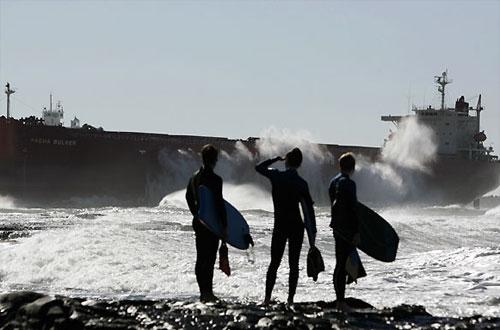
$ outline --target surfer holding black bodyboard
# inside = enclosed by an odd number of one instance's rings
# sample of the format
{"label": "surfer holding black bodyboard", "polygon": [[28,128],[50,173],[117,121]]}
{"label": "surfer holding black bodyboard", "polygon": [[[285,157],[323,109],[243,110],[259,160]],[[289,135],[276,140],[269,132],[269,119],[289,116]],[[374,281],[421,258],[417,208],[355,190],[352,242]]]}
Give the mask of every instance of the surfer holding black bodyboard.
{"label": "surfer holding black bodyboard", "polygon": [[218,299],[213,292],[213,279],[214,267],[217,255],[217,251],[219,246],[219,237],[217,236],[201,223],[198,214],[200,203],[198,194],[200,186],[205,186],[213,193],[215,208],[219,216],[223,230],[227,234],[227,216],[222,193],[222,186],[223,182],[221,177],[214,173],[214,169],[218,159],[218,151],[213,145],[205,145],[201,150],[203,165],[190,179],[187,187],[186,198],[190,210],[193,215],[193,228],[195,232],[196,242],[196,249],[197,255],[195,269],[196,277],[200,291],[200,300],[203,302],[214,301]]}
{"label": "surfer holding black bodyboard", "polygon": [[[299,148],[295,148],[287,154],[285,158],[279,157],[263,161],[256,166],[256,171],[270,179],[272,186],[272,195],[274,207],[274,225],[271,244],[271,260],[266,277],[266,288],[264,304],[269,304],[276,279],[278,269],[281,262],[287,241],[289,246],[289,286],[288,303],[293,303],[299,275],[299,260],[304,234],[304,223],[301,217],[299,205],[303,203],[309,215],[305,220],[311,247],[313,247],[316,234],[316,227],[314,216],[313,203],[307,183],[297,172],[302,162],[302,154]],[[282,171],[268,166],[278,161],[285,161],[286,170]]]}
{"label": "surfer holding black bodyboard", "polygon": [[[356,253],[356,246],[359,242],[360,238],[358,229],[357,204],[356,184],[350,177],[354,173],[355,167],[355,157],[350,153],[345,153],[339,159],[340,173],[335,176],[332,180],[329,187],[329,194],[331,202],[331,221],[330,226],[333,230],[333,234],[335,241],[336,264],[333,276],[333,282],[335,291],[337,298],[337,307],[340,309],[349,309],[345,302],[346,272],[346,263],[349,257],[352,253]],[[361,263],[358,264],[362,267]]]}
{"label": "surfer holding black bodyboard", "polygon": [[345,300],[346,279],[348,284],[367,275],[358,254],[357,249],[362,251],[374,259],[384,262],[391,262],[395,260],[398,248],[399,238],[393,227],[377,213],[357,200],[355,181],[350,178],[355,169],[355,159],[351,153],[345,153],[339,159],[340,173],[333,178],[329,187],[329,194],[332,205],[330,226],[333,230],[335,241],[336,264],[333,279],[334,286],[337,297],[337,308],[344,310],[350,309]]}

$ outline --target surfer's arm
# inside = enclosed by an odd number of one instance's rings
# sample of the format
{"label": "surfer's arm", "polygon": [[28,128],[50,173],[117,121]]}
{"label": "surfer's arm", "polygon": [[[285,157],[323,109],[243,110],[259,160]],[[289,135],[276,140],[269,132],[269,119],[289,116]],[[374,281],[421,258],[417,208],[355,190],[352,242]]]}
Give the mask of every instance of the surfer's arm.
{"label": "surfer's arm", "polygon": [[308,230],[310,237],[310,241],[311,245],[315,246],[315,241],[317,230],[316,223],[315,214],[313,206],[313,203],[308,204],[309,220],[308,218],[309,226],[309,230]]}
{"label": "surfer's arm", "polygon": [[333,179],[330,183],[328,191],[329,192],[330,202],[331,202],[330,205],[334,205],[333,204],[336,198],[335,193],[335,187]]}
{"label": "surfer's arm", "polygon": [[311,246],[315,246],[315,239],[317,231],[316,224],[315,214],[313,204],[314,206],[314,202],[311,197],[307,183],[305,183],[303,192],[302,193],[302,199],[303,203],[302,203],[304,215],[304,221],[307,232]]}
{"label": "surfer's arm", "polygon": [[279,161],[283,160],[283,158],[279,156],[274,158],[263,161],[257,165],[256,166],[255,168],[257,172],[266,177],[271,178],[272,174],[277,170],[273,169],[270,169],[269,166],[277,161]]}
{"label": "surfer's arm", "polygon": [[196,217],[197,215],[197,208],[196,204],[195,197],[192,190],[192,179],[190,179],[187,186],[186,191],[186,195],[185,195],[188,206],[191,213]]}

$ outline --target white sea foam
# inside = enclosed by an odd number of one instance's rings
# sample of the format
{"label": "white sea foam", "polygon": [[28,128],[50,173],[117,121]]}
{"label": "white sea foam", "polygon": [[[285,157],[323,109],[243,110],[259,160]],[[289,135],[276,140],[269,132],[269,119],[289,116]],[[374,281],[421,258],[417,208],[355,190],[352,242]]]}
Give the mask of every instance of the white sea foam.
{"label": "white sea foam", "polygon": [[500,186],[497,187],[497,188],[492,191],[488,192],[490,193],[485,194],[485,196],[500,196]]}
{"label": "white sea foam", "polygon": [[[62,294],[122,298],[127,297],[178,298],[195,297],[198,293],[194,272],[195,249],[190,214],[187,209],[165,205],[157,208],[53,209],[4,213],[2,223],[15,224],[32,223],[39,227],[31,236],[17,239],[17,243],[0,241],[0,291],[4,292],[16,289],[31,289]],[[408,303],[424,305],[430,312],[439,315],[470,315],[476,313],[493,316],[496,310],[491,303],[500,293],[500,239],[498,233],[498,217],[488,213],[442,208],[417,209],[405,208],[385,208],[380,212],[395,228],[400,236],[400,249],[396,263],[384,263],[375,261],[361,254],[368,276],[349,288],[347,294],[361,298],[379,307]],[[267,212],[243,211],[250,225],[256,244],[252,263],[246,252],[230,248],[230,259],[233,275],[229,278],[216,270],[214,281],[216,293],[224,298],[260,301],[263,297],[266,270],[268,265],[273,213]],[[334,300],[331,278],[334,265],[334,244],[329,226],[329,214],[326,208],[317,210],[318,234],[317,244],[323,254],[327,269],[315,283],[305,276],[306,239],[303,248],[297,301]],[[285,254],[279,273],[274,295],[281,300],[286,299],[288,276],[287,258]]]}
{"label": "white sea foam", "polygon": [[488,216],[494,217],[496,218],[500,218],[500,205],[498,206],[487,211],[486,211],[485,215]]}

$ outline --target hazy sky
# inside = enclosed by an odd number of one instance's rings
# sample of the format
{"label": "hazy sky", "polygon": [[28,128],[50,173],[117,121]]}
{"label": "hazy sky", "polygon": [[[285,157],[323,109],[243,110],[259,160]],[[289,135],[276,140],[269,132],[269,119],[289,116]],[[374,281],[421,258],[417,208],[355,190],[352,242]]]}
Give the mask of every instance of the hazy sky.
{"label": "hazy sky", "polygon": [[[382,114],[406,114],[409,104],[439,106],[439,97],[432,77],[447,69],[454,82],[448,88],[447,105],[453,105],[456,98],[463,94],[475,106],[478,94],[482,93],[484,107],[482,125],[495,149],[500,153],[500,1],[231,1],[20,1],[0,0],[0,83],[9,81],[17,89],[12,111],[14,117],[40,114],[41,108],[47,106],[50,92],[65,105],[66,123],[76,115],[83,122],[113,130],[224,136],[242,138],[256,136],[269,126],[308,131],[320,142],[380,146],[392,125],[379,121]],[[3,114],[5,110],[5,93],[0,97]]]}

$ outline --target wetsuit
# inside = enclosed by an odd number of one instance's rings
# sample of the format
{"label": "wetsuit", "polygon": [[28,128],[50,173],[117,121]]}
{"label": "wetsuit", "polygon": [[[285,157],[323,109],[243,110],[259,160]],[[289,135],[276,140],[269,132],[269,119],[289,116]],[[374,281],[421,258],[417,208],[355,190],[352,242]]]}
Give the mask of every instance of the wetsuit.
{"label": "wetsuit", "polygon": [[329,188],[329,192],[331,203],[331,221],[330,226],[333,230],[335,241],[336,264],[333,277],[333,282],[338,301],[342,301],[345,297],[346,273],[345,267],[347,259],[355,247],[352,243],[353,237],[358,231],[358,221],[356,213],[357,201],[355,182],[351,180],[347,174],[340,173],[332,179]]}
{"label": "wetsuit", "polygon": [[268,166],[277,161],[279,157],[261,162],[256,167],[256,171],[270,179],[272,186],[272,195],[274,207],[274,226],[271,244],[271,261],[267,272],[266,281],[266,297],[270,297],[276,280],[277,271],[281,262],[287,240],[289,245],[289,266],[290,270],[289,279],[289,300],[293,300],[297,285],[299,273],[299,260],[304,234],[304,225],[299,207],[299,204],[302,200],[307,208],[313,222],[307,227],[311,228],[313,244],[316,231],[316,227],[314,216],[313,202],[306,181],[299,176],[296,169],[290,168],[284,171],[268,168]]}
{"label": "wetsuit", "polygon": [[214,266],[216,259],[219,242],[219,238],[205,227],[198,218],[199,203],[198,194],[199,185],[203,185],[210,189],[214,195],[217,212],[219,213],[223,228],[226,228],[227,222],[227,218],[222,195],[222,180],[211,168],[203,167],[193,175],[189,181],[186,192],[186,199],[190,210],[193,215],[193,221],[192,225],[195,232],[196,242],[196,249],[197,255],[195,269],[196,278],[200,289],[201,298],[209,297],[213,296],[213,280]]}

